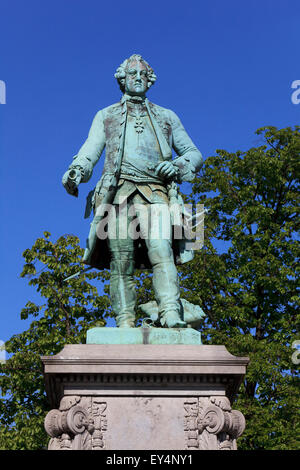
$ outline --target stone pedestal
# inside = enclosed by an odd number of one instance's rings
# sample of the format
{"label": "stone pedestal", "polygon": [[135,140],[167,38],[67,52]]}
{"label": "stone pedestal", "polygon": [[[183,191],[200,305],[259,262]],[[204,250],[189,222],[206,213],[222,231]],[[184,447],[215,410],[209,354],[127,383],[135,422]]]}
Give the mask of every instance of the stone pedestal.
{"label": "stone pedestal", "polygon": [[43,357],[46,391],[53,408],[45,418],[45,429],[51,437],[48,449],[119,450],[208,450],[236,449],[236,440],[243,432],[245,425],[244,417],[240,412],[231,409],[231,400],[236,393],[246,370],[248,358],[234,357],[222,346],[208,346],[193,344],[88,344],[84,345],[66,345],[59,355]]}

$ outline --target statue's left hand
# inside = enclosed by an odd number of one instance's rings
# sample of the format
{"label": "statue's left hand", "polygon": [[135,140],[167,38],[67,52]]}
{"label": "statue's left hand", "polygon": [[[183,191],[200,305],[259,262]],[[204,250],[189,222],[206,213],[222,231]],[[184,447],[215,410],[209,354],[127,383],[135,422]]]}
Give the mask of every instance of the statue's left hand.
{"label": "statue's left hand", "polygon": [[161,162],[156,169],[156,174],[166,179],[170,179],[174,178],[177,174],[177,169],[173,164],[172,162],[168,161],[163,161],[165,162]]}

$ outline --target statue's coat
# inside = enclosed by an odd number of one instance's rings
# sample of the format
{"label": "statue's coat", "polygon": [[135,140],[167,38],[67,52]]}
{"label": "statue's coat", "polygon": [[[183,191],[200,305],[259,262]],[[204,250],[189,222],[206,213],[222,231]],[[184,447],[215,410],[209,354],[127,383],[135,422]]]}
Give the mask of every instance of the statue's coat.
{"label": "statue's coat", "polygon": [[[79,168],[82,174],[82,182],[87,182],[91,177],[94,168],[105,148],[105,159],[102,177],[97,184],[92,197],[88,198],[89,202],[95,213],[92,223],[83,259],[85,263],[99,269],[109,268],[110,256],[106,240],[100,240],[96,234],[97,226],[104,214],[103,208],[108,204],[112,204],[118,184],[123,153],[126,129],[127,109],[125,94],[121,101],[99,111],[94,119],[87,139],[75,157],[69,168]],[[150,102],[146,98],[145,103],[159,144],[163,160],[172,160],[172,147],[178,156],[172,161],[179,169],[179,175],[180,181],[191,181],[202,164],[202,156],[189,137],[179,119],[173,111],[164,108]],[[173,240],[174,257],[176,264],[182,264],[192,259],[194,253],[186,248],[185,240]],[[150,267],[146,249],[142,241],[137,241],[135,267],[141,269]],[[179,195],[179,203],[183,203]]]}

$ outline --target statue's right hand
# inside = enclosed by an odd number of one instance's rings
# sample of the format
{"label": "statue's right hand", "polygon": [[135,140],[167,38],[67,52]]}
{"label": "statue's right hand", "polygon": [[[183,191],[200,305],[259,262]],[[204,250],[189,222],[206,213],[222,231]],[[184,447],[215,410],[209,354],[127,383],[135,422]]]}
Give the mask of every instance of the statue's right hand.
{"label": "statue's right hand", "polygon": [[78,195],[78,186],[81,180],[81,173],[79,169],[75,168],[69,170],[64,174],[62,179],[62,183],[68,193],[72,195],[77,197]]}

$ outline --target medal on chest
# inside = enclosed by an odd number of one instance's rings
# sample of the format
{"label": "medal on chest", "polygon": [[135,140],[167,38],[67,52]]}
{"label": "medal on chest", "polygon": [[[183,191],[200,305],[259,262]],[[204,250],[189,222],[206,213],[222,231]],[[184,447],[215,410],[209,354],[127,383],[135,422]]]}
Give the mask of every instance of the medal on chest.
{"label": "medal on chest", "polygon": [[135,130],[138,134],[143,132],[144,130],[144,124],[143,120],[141,116],[135,116],[135,121],[134,126]]}
{"label": "medal on chest", "polygon": [[146,116],[146,112],[138,105],[137,105],[130,107],[129,113],[134,119],[134,128],[136,132],[136,133],[141,134],[144,130],[145,126],[144,119],[142,119]]}

